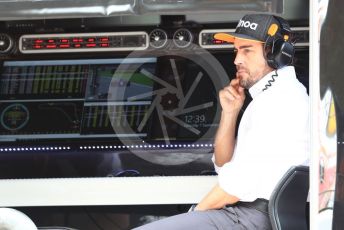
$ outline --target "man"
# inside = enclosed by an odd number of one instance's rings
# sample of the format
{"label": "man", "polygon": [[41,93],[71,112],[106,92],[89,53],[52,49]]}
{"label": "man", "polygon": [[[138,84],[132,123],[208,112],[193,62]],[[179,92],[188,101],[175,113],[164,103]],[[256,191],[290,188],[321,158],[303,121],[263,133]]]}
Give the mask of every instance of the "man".
{"label": "man", "polygon": [[[215,229],[271,229],[268,213],[268,200],[276,184],[291,166],[302,164],[307,160],[309,153],[308,149],[309,123],[308,116],[309,110],[307,93],[305,87],[297,80],[294,67],[288,66],[292,60],[294,52],[293,45],[289,42],[290,30],[288,23],[281,18],[270,15],[255,14],[244,16],[239,22],[235,32],[231,34],[217,33],[214,38],[234,44],[236,55],[234,63],[237,69],[236,77],[219,94],[222,111],[220,123],[215,140],[215,151],[213,159],[215,168],[218,173],[218,183],[191,212],[163,219],[137,229],[161,229],[165,230],[194,229],[210,230]],[[245,97],[244,89],[248,89],[253,99],[246,109],[241,120],[236,139],[235,130],[239,112],[242,108]]]}

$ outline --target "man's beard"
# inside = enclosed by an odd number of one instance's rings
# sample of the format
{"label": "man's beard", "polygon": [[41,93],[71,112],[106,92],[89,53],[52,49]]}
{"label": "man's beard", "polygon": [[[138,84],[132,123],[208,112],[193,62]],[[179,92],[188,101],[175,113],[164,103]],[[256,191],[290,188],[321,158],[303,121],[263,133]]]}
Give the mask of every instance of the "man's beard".
{"label": "man's beard", "polygon": [[248,89],[252,86],[253,86],[254,83],[251,82],[250,79],[243,79],[241,78],[239,82],[240,86],[246,89]]}
{"label": "man's beard", "polygon": [[239,85],[244,88],[247,89],[251,88],[256,82],[254,81],[252,77],[248,71],[245,71],[247,72],[243,74],[246,75],[246,78],[241,74],[237,76],[239,79]]}

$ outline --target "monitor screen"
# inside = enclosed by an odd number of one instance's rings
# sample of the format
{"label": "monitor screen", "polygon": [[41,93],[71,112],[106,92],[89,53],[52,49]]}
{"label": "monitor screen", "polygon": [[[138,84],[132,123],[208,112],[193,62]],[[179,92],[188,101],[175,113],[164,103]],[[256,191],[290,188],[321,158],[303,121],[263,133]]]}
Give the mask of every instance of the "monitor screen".
{"label": "monitor screen", "polygon": [[218,124],[218,115],[219,107],[217,99],[217,88],[207,72],[191,59],[177,56],[166,56],[162,57],[150,57],[99,59],[34,60],[12,60],[4,61],[2,67],[0,75],[0,143],[20,143],[26,146],[44,143],[78,143],[76,147],[91,141],[102,142],[113,142],[127,140],[126,145],[146,142],[150,143],[193,142],[201,140],[211,141],[214,136],[214,131]]}
{"label": "monitor screen", "polygon": [[[150,72],[155,72],[156,58],[143,58],[139,59],[109,59],[61,60],[19,61],[4,61],[0,78],[0,92],[1,108],[0,127],[0,142],[34,139],[38,140],[43,139],[69,139],[114,137],[118,134],[113,131],[110,120],[114,117],[110,117],[107,109],[108,105],[119,106],[124,110],[119,113],[111,115],[116,117],[119,125],[121,119],[129,119],[134,128],[151,102],[151,98],[147,97],[144,101],[128,102],[127,98],[139,93],[145,93],[153,91],[153,81],[142,74],[129,71],[114,75],[119,65],[134,65],[138,63]],[[125,88],[125,97],[112,101],[108,101],[109,88],[110,84],[115,84],[120,88]],[[138,135],[148,135],[143,128]]]}

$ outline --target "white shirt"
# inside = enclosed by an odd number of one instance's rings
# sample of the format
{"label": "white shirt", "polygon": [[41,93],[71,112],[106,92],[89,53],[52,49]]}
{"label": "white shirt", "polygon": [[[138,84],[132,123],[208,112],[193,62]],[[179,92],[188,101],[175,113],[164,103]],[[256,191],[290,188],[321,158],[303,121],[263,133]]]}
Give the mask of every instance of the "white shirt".
{"label": "white shirt", "polygon": [[221,167],[214,166],[218,174],[219,186],[229,194],[236,196],[243,201],[253,201],[258,198],[262,198],[269,199],[272,192],[277,183],[291,166],[303,164],[309,159],[309,99],[305,88],[296,78],[294,67],[290,66],[277,70],[278,76],[274,77],[275,81],[271,82],[271,86],[265,87],[275,74],[275,70],[265,76],[248,90],[253,99],[246,109],[240,122],[234,154],[232,160]]}

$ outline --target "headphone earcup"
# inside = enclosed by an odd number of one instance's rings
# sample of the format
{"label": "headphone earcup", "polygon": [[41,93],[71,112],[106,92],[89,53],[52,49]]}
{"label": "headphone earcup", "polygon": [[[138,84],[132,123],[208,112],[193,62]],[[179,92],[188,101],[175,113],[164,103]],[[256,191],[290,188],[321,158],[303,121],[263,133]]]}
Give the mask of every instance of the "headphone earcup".
{"label": "headphone earcup", "polygon": [[269,66],[275,69],[278,69],[288,65],[291,64],[294,56],[294,46],[289,42],[284,41],[281,37],[280,39],[277,39],[272,42],[271,52],[267,54],[267,61]]}
{"label": "headphone earcup", "polygon": [[268,38],[265,43],[264,48],[264,50],[265,58],[267,62],[270,67],[276,69],[276,66],[274,54],[274,41],[273,37],[268,37]]}
{"label": "headphone earcup", "polygon": [[274,69],[277,69],[276,65],[277,67],[277,65],[275,61],[275,59],[273,53],[270,51],[266,53],[266,59],[269,66]]}
{"label": "headphone earcup", "polygon": [[290,64],[291,64],[294,56],[294,46],[289,42],[284,41],[283,39],[280,39],[276,41],[274,52],[274,58],[277,65],[278,65],[277,68],[281,68]]}

